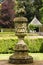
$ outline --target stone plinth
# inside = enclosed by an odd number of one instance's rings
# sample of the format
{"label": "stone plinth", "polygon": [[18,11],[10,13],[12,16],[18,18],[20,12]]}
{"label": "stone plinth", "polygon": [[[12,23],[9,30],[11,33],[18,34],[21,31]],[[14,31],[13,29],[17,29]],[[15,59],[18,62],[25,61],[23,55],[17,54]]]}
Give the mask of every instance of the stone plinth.
{"label": "stone plinth", "polygon": [[33,62],[33,58],[32,57],[28,55],[28,48],[26,44],[25,44],[23,40],[20,40],[20,42],[16,44],[14,51],[15,51],[13,55],[9,58],[9,62],[11,63],[18,64],[28,64]]}

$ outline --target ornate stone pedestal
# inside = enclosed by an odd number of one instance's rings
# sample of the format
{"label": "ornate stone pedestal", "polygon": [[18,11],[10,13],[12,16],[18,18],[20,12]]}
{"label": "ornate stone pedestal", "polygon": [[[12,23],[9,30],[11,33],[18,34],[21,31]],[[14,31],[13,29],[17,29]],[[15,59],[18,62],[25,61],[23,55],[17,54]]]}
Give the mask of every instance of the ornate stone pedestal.
{"label": "ornate stone pedestal", "polygon": [[20,40],[20,42],[16,44],[15,48],[14,52],[15,51],[13,55],[9,58],[9,62],[15,64],[28,64],[33,62],[33,58],[32,57],[28,55],[28,48],[26,44],[25,44],[23,40]]}
{"label": "ornate stone pedestal", "polygon": [[10,64],[11,63],[18,64],[28,64],[33,62],[33,58],[32,57],[28,55],[28,47],[27,46],[22,39],[25,37],[28,31],[28,19],[25,17],[19,16],[21,17],[17,17],[14,19],[15,27],[15,32],[17,36],[18,36],[20,41],[16,44],[14,51],[14,53],[9,59]]}

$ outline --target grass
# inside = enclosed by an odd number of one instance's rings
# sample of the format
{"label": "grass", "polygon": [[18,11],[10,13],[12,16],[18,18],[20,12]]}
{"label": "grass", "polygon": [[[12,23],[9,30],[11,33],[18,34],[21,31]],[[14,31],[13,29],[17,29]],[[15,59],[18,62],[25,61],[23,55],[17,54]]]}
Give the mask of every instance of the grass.
{"label": "grass", "polygon": [[43,36],[25,36],[26,39],[35,39],[40,38],[38,39],[42,38],[43,40]]}
{"label": "grass", "polygon": [[36,33],[28,33],[27,36],[38,36],[40,34]]}
{"label": "grass", "polygon": [[9,58],[12,54],[0,54],[0,60],[8,60]]}
{"label": "grass", "polygon": [[0,32],[0,39],[13,39],[18,37],[16,35],[15,37],[15,32]]}
{"label": "grass", "polygon": [[43,53],[30,53],[28,54],[32,56],[34,60],[38,60],[39,61],[43,60]]}
{"label": "grass", "polygon": [[15,32],[0,32],[0,37],[9,36],[13,36],[11,37],[15,36]]}
{"label": "grass", "polygon": [[[40,61],[43,60],[43,53],[29,53],[29,55],[33,57],[33,61],[34,60]],[[12,54],[0,54],[0,60],[8,60],[9,58]]]}

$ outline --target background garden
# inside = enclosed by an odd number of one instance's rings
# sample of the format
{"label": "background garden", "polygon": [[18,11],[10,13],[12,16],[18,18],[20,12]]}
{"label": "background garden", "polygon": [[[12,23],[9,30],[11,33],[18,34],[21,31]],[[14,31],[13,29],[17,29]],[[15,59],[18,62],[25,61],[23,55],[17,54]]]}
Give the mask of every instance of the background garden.
{"label": "background garden", "polygon": [[[0,51],[1,55],[3,52],[4,54],[13,53],[14,51],[15,43],[16,45],[19,40],[17,36],[16,37],[14,32],[3,32],[1,33],[0,34]],[[42,53],[43,51],[43,37],[41,36],[38,37],[38,35],[34,36],[28,36],[29,34],[26,36],[25,35],[24,42],[27,44],[29,52],[34,53]]]}
{"label": "background garden", "polygon": [[[4,0],[0,0],[0,26],[1,28],[4,27],[4,28],[14,28],[14,21],[13,21],[15,17],[17,17],[20,16],[22,14],[22,16],[26,17],[28,19],[28,25],[32,20],[34,18],[35,15],[38,20],[43,24],[43,0],[25,0],[25,1],[24,0],[13,0],[13,3],[12,0],[11,1],[9,1],[10,3],[7,3],[7,0],[4,2]],[[23,13],[20,13],[22,11]],[[1,5],[1,3],[3,4]],[[24,14],[24,12],[26,13]],[[4,3],[3,2],[4,2]],[[10,9],[9,9],[10,8]]]}
{"label": "background garden", "polygon": [[[4,0],[0,0],[0,54],[3,54],[3,55],[0,55],[0,60],[1,58],[3,59],[2,57],[4,56],[5,57],[4,54],[6,54],[7,57],[7,54],[8,54],[8,56],[10,56],[10,54],[12,54],[14,52],[14,48],[16,43],[17,44],[18,41],[19,41],[18,37],[15,35],[15,30],[14,30],[14,19],[15,17],[20,17],[21,14],[22,16],[26,17],[28,19],[28,25],[29,25],[29,24],[35,16],[40,22],[43,25],[43,0],[25,0],[25,1],[24,0],[15,0],[13,1],[13,5],[12,5],[12,0],[10,1],[10,3],[7,3],[8,0],[6,0],[6,2],[3,3]],[[37,59],[41,57],[41,59],[43,59],[42,57],[43,57],[43,36],[40,36],[38,31],[38,33],[29,33],[29,29],[31,28],[32,30],[35,29],[35,26],[33,25],[33,28],[31,27],[29,28],[29,26],[28,26],[28,33],[27,33],[27,36],[24,37],[24,41],[27,45],[28,46],[28,49],[30,54],[31,53],[32,56],[35,57],[35,59]],[[37,55],[36,57],[34,56]],[[7,3],[6,5],[5,3]],[[12,6],[14,7],[12,8]],[[20,13],[22,11],[22,13]],[[25,14],[24,14],[25,11]],[[39,54],[39,57],[38,57]],[[11,5],[11,7],[10,6]],[[4,7],[4,6],[6,6]],[[9,8],[11,8],[9,9]],[[34,54],[36,54],[34,55]],[[7,8],[7,9],[6,8]],[[43,29],[43,28],[42,28]],[[42,32],[43,33],[43,32]],[[38,54],[38,55],[37,54]],[[36,57],[37,57],[37,58]]]}

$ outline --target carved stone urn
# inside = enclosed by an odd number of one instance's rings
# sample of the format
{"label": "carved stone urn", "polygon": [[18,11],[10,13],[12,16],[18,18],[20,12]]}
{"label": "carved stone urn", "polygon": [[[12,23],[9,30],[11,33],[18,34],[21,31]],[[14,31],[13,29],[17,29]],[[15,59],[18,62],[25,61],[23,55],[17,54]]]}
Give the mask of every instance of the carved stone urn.
{"label": "carved stone urn", "polygon": [[28,19],[25,17],[19,16],[21,17],[16,17],[14,20],[15,32],[17,36],[22,38],[27,34],[28,30],[27,31],[28,27],[27,28],[28,24]]}

